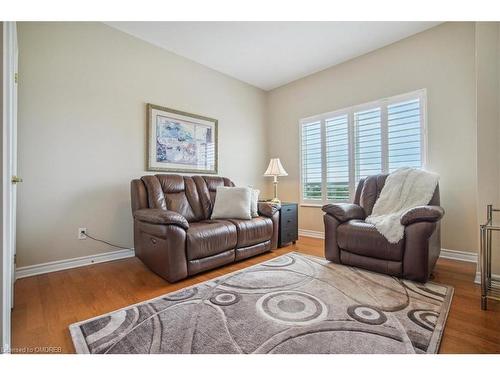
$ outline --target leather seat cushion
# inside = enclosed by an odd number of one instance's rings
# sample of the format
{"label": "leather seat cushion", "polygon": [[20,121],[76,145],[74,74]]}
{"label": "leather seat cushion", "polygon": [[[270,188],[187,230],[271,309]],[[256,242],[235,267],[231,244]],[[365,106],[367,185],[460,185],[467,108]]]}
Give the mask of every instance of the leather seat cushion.
{"label": "leather seat cushion", "polygon": [[269,240],[264,242],[263,242],[250,246],[241,248],[237,248],[235,254],[235,260],[237,261],[251,257],[265,252],[271,250],[271,241]]}
{"label": "leather seat cushion", "polygon": [[389,260],[377,259],[372,257],[368,257],[356,254],[341,250],[340,255],[341,263],[345,265],[362,268],[378,273],[382,273],[399,277],[402,276],[402,262]]}
{"label": "leather seat cushion", "polygon": [[203,221],[190,223],[190,226],[186,232],[186,251],[188,260],[191,260],[203,258],[217,254],[236,247],[237,241],[237,233],[236,226],[231,222],[224,220],[207,220]]}
{"label": "leather seat cushion", "polygon": [[337,233],[337,241],[339,248],[359,255],[387,260],[398,261],[402,260],[404,249],[404,239],[395,244],[389,243],[377,230],[373,224],[369,224],[362,220],[351,220],[338,226]]}
{"label": "leather seat cushion", "polygon": [[188,274],[192,275],[208,270],[222,266],[231,263],[235,261],[235,249],[230,249],[215,255],[200,259],[190,260],[187,262]]}
{"label": "leather seat cushion", "polygon": [[266,217],[259,216],[250,220],[228,219],[230,221],[236,226],[238,238],[237,241],[237,248],[249,246],[270,240],[272,236],[273,232],[273,223],[271,219]]}

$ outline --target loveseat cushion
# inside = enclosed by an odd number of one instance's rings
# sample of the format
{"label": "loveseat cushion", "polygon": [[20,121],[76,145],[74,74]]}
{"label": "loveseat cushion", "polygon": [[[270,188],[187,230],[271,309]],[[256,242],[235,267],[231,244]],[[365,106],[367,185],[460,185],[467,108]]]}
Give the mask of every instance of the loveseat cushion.
{"label": "loveseat cushion", "polygon": [[404,248],[404,239],[395,244],[389,243],[377,230],[373,224],[369,224],[362,220],[351,220],[347,222],[340,224],[337,229],[337,241],[339,248],[360,255],[386,260],[401,261],[403,256]]}
{"label": "loveseat cushion", "polygon": [[230,221],[236,226],[237,232],[237,248],[249,246],[262,242],[266,241],[271,239],[273,232],[273,223],[271,219],[267,217],[260,216],[250,220],[228,219]]}
{"label": "loveseat cushion", "polygon": [[223,220],[206,220],[192,223],[186,232],[186,252],[188,260],[198,259],[224,252],[224,251],[235,248],[237,243],[237,230],[235,225],[229,221]]}

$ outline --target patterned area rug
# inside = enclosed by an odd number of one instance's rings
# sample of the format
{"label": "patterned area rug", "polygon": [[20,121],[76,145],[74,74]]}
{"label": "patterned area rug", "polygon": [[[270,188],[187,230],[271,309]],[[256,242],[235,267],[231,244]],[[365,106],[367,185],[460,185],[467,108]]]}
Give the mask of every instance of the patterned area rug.
{"label": "patterned area rug", "polygon": [[290,253],[258,265],[98,317],[71,325],[70,330],[76,351],[80,353],[437,353],[452,296],[453,288],[433,283],[421,284],[331,263],[324,259],[296,253]]}

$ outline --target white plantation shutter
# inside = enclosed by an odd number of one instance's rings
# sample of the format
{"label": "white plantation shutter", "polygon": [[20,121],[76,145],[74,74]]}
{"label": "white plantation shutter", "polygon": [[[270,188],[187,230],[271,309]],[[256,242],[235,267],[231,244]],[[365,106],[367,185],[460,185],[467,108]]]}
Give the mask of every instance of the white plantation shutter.
{"label": "white plantation shutter", "polygon": [[301,203],[324,204],[329,202],[350,201],[360,179],[370,175],[390,172],[405,166],[420,168],[424,166],[425,148],[425,89],[415,92],[308,118],[301,121]]}
{"label": "white plantation shutter", "polygon": [[382,141],[381,118],[381,108],[374,108],[368,110],[354,113],[355,141],[355,178],[356,186],[360,179],[370,175],[377,174],[382,172]]}
{"label": "white plantation shutter", "polygon": [[388,168],[390,173],[398,168],[406,166],[418,168],[422,166],[421,149],[421,143],[422,131],[421,122],[420,99],[396,103],[389,105],[387,110],[388,120]]}
{"label": "white plantation shutter", "polygon": [[301,143],[302,155],[302,200],[313,200],[322,201],[322,148],[321,125],[320,121],[302,125],[302,139]]}
{"label": "white plantation shutter", "polygon": [[349,201],[349,143],[348,120],[348,115],[345,114],[340,116],[325,120],[326,136],[326,180],[327,178],[326,190],[327,200],[338,201]]}

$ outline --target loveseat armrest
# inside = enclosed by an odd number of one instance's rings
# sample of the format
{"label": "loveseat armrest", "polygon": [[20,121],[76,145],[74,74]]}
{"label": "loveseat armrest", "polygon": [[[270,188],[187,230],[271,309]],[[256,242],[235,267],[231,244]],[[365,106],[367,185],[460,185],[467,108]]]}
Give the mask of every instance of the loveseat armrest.
{"label": "loveseat armrest", "polygon": [[180,227],[186,230],[189,228],[189,223],[183,216],[176,212],[168,210],[146,208],[148,209],[141,209],[134,211],[133,215],[135,219],[144,222],[152,224],[169,225],[175,225]]}
{"label": "loveseat armrest", "polygon": [[427,205],[425,206],[421,206],[415,207],[410,209],[404,213],[400,220],[401,224],[406,226],[413,223],[425,221],[428,222],[437,222],[444,216],[444,210],[441,206]]}
{"label": "loveseat armrest", "polygon": [[337,219],[340,222],[345,222],[354,219],[358,219],[363,220],[366,216],[364,209],[360,206],[355,204],[347,203],[338,203],[325,205],[322,208],[323,211]]}
{"label": "loveseat armrest", "polygon": [[259,215],[264,216],[271,218],[272,218],[275,213],[280,209],[280,205],[275,203],[269,202],[258,202],[258,211]]}

